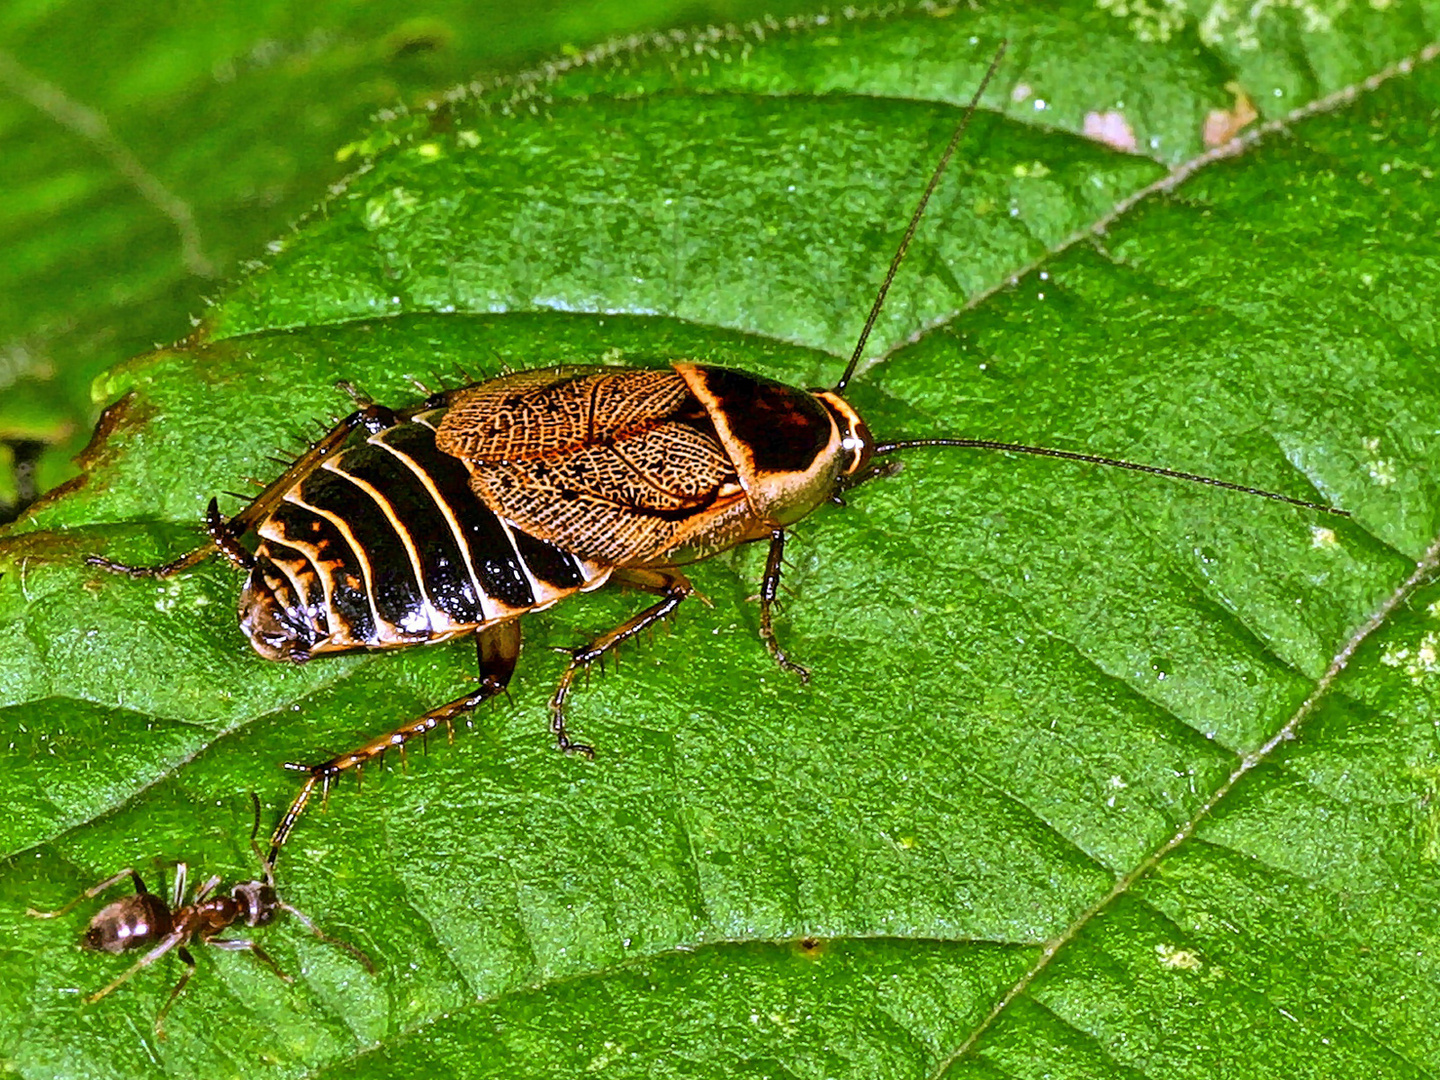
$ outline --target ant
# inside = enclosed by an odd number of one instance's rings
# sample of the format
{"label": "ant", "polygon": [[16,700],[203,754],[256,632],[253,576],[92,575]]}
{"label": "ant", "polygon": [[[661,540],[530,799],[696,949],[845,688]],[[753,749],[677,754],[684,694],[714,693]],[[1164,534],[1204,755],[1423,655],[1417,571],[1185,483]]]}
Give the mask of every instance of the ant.
{"label": "ant", "polygon": [[148,947],[148,951],[108,985],[86,997],[86,1003],[95,1003],[173,949],[187,967],[155,1018],[155,1032],[158,1039],[165,1039],[164,1022],[167,1013],[194,973],[196,963],[187,946],[194,942],[230,951],[249,951],[286,983],[294,982],[259,945],[246,938],[216,938],[218,934],[239,922],[249,927],[268,926],[281,911],[289,913],[319,939],[347,951],[372,975],[376,968],[365,953],[345,941],[326,935],[298,909],[279,899],[274,884],[273,863],[265,861],[256,842],[260,819],[259,796],[251,793],[255,816],[249,843],[262,869],[262,879],[235,884],[227,894],[218,892],[222,878],[216,874],[201,884],[190,903],[184,902],[188,876],[187,864],[178,863],[170,904],[148,890],[138,873],[130,866],[95,885],[58,910],[46,912],[26,909],[30,917],[55,918],[64,914],[129,877],[136,892],[106,905],[93,917],[81,941],[83,948],[116,954]]}

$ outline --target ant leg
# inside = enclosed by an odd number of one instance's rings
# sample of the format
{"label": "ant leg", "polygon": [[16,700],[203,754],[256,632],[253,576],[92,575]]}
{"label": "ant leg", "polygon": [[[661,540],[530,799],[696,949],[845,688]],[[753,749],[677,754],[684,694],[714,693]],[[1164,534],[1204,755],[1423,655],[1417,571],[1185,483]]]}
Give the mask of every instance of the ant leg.
{"label": "ant leg", "polygon": [[453,723],[456,717],[472,711],[485,701],[503,692],[509,684],[520,650],[520,630],[518,622],[512,620],[482,629],[476,636],[481,679],[476,690],[428,712],[385,735],[375,738],[355,749],[315,765],[287,763],[285,767],[310,774],[274,832],[265,865],[272,869],[280,850],[303,812],[317,785],[325,796],[336,777],[350,769],[359,769],[388,750],[401,748],[413,738],[425,735],[443,723],[453,736]]}
{"label": "ant leg", "polygon": [[341,939],[330,936],[319,929],[309,918],[296,908],[282,901],[277,906],[287,912],[298,921],[318,939],[346,951],[360,963],[370,975],[375,973],[375,967],[366,953]]}
{"label": "ant leg", "polygon": [[[184,903],[185,893],[188,883],[188,863],[180,862],[175,865],[175,875],[172,889],[170,905],[171,910],[177,909]],[[163,890],[163,879],[160,886]]]}
{"label": "ant leg", "polygon": [[683,600],[694,593],[694,586],[681,574],[672,570],[647,570],[632,569],[617,571],[612,579],[664,598],[581,648],[571,651],[571,663],[557,685],[550,701],[551,725],[559,750],[568,753],[579,753],[593,760],[595,752],[591,746],[572,742],[568,735],[564,715],[565,703],[576,676],[620,644],[673,613]]}
{"label": "ant leg", "polygon": [[211,938],[206,940],[206,944],[225,951],[247,951],[254,955],[256,959],[264,964],[278,977],[287,984],[293,984],[294,979],[282,970],[273,958],[259,946],[248,939],[221,939]]}
{"label": "ant leg", "polygon": [[[224,879],[219,875],[214,875],[205,881],[196,892],[191,902],[192,906],[201,904],[214,894]],[[185,864],[179,864],[182,868]],[[179,906],[178,902],[175,906]]]}
{"label": "ant leg", "polygon": [[187,949],[182,946],[178,950],[177,954],[186,966],[182,976],[157,1014],[154,1027],[155,1033],[158,1040],[165,1040],[164,1021],[171,1007],[185,987],[195,971],[195,962],[193,957]]}
{"label": "ant leg", "polygon": [[772,625],[772,612],[775,605],[780,583],[785,536],[783,529],[776,529],[771,532],[770,542],[760,595],[760,635],[772,657],[781,669],[795,673],[803,683],[809,681],[810,675],[807,669],[789,659],[779,646]]}
{"label": "ant leg", "polygon": [[63,916],[84,901],[92,898],[128,877],[132,880],[137,896],[149,893],[142,880],[134,869],[127,867],[83,892],[60,908],[52,911],[41,911],[31,908],[26,909],[27,916],[46,919]]}
{"label": "ant leg", "polygon": [[[148,966],[170,951],[183,944],[187,936],[177,931],[172,931],[152,949],[134,963],[120,975],[104,987],[86,997],[86,1003],[95,1003],[126,982],[140,970]],[[182,954],[188,955],[182,947]]]}
{"label": "ant leg", "polygon": [[368,401],[334,426],[290,465],[252,501],[227,522],[219,513],[217,501],[212,499],[207,511],[206,529],[210,539],[206,544],[170,562],[154,566],[135,566],[93,555],[84,560],[86,564],[135,578],[167,578],[190,568],[218,553],[244,570],[253,564],[253,555],[239,544],[239,539],[274,510],[288,490],[340,449],[352,431],[361,426],[373,433],[392,426],[398,421],[395,412]]}

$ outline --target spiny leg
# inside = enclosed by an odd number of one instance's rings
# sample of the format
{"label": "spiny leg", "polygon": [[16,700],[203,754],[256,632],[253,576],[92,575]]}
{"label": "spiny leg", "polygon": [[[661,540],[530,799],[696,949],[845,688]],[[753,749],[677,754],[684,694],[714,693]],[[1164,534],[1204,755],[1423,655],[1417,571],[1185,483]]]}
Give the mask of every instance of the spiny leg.
{"label": "spiny leg", "polygon": [[772,657],[782,669],[795,673],[804,682],[809,682],[810,675],[807,669],[789,659],[779,646],[772,626],[772,612],[775,605],[780,583],[785,537],[783,529],[774,529],[771,534],[765,572],[762,580],[760,596],[760,635]]}
{"label": "spiny leg", "polygon": [[551,725],[559,749],[568,753],[580,753],[593,760],[594,752],[591,746],[572,742],[568,735],[564,717],[564,706],[575,677],[620,644],[672,614],[683,600],[694,593],[694,587],[682,574],[672,570],[649,570],[630,569],[618,571],[611,579],[663,597],[659,602],[645,609],[584,647],[571,652],[571,663],[557,685],[550,701]]}
{"label": "spiny leg", "polygon": [[56,918],[64,915],[86,900],[91,899],[128,877],[132,880],[137,895],[143,895],[149,892],[136,871],[127,867],[83,892],[60,908],[52,911],[40,911],[27,907],[27,915],[36,918]]}
{"label": "spiny leg", "polygon": [[312,766],[287,762],[285,767],[310,773],[271,837],[270,849],[265,864],[272,869],[280,850],[303,812],[317,785],[325,795],[337,776],[350,769],[358,769],[391,749],[400,749],[413,738],[427,735],[442,723],[453,733],[454,720],[505,690],[513,673],[520,649],[520,631],[518,623],[513,620],[483,629],[476,634],[481,683],[474,691],[430,711],[387,734],[374,739],[353,750]]}
{"label": "spiny leg", "polygon": [[133,566],[98,556],[86,556],[86,564],[133,577],[166,578],[195,566],[218,552],[240,568],[249,569],[254,557],[239,544],[239,539],[278,506],[286,492],[329,457],[338,452],[352,431],[359,427],[376,432],[395,425],[398,417],[393,411],[365,400],[363,406],[337,423],[260,492],[258,496],[227,522],[219,513],[217,500],[212,499],[207,509],[206,529],[211,539],[206,544],[170,562],[154,566]]}

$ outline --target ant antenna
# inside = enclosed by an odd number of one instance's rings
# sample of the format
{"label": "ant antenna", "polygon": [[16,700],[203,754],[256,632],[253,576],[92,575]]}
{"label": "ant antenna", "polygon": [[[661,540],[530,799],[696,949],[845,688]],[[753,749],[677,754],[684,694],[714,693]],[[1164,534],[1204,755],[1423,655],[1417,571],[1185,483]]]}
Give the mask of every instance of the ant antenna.
{"label": "ant antenna", "polygon": [[1154,475],[1193,482],[1253,495],[1308,509],[1321,511],[1341,517],[1351,517],[1349,511],[1260,489],[1223,481],[1215,478],[1112,458],[1049,448],[978,439],[957,439],[935,438],[877,443],[871,452],[875,455],[884,455],[900,450],[932,446],[970,448],[1021,453],[1126,469]]}
{"label": "ant antenna", "polygon": [[264,884],[274,886],[274,863],[279,851],[272,851],[268,858],[263,854],[257,842],[261,816],[261,804],[257,793],[252,791],[250,794],[253,806],[253,822],[249,842],[250,847],[262,869]]}
{"label": "ant antenna", "polygon": [[843,391],[859,364],[865,345],[882,309],[889,290],[904,258],[923,214],[978,106],[980,100],[1001,63],[1008,46],[1008,40],[1002,40],[979,87],[975,92],[936,167],[913,213],[903,237],[893,257],[848,364],[833,390],[837,394]]}

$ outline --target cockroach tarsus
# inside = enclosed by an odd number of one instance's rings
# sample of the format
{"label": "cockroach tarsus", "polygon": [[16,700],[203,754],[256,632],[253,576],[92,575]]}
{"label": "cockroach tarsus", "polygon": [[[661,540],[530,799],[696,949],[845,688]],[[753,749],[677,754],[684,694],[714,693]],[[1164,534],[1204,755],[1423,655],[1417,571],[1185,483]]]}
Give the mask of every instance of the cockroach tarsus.
{"label": "cockroach tarsus", "polygon": [[48,919],[63,916],[79,905],[129,878],[135,893],[109,903],[92,918],[82,938],[82,948],[117,954],[144,948],[149,950],[107,985],[85,997],[86,1004],[97,1002],[168,953],[174,951],[185,965],[185,971],[156,1015],[155,1034],[164,1039],[164,1018],[193,975],[196,961],[187,946],[196,943],[228,951],[248,951],[286,983],[294,982],[265,950],[249,938],[222,938],[215,936],[237,924],[252,928],[269,925],[282,912],[288,913],[319,939],[346,951],[373,975],[375,966],[364,952],[345,941],[325,934],[301,911],[279,898],[274,884],[273,864],[264,858],[256,841],[260,819],[260,799],[251,793],[255,813],[249,844],[262,869],[261,879],[234,884],[228,892],[220,892],[222,878],[217,874],[205,880],[187,903],[185,897],[188,884],[188,867],[184,862],[177,864],[170,902],[149,891],[137,871],[129,866],[93,886],[54,912],[26,909],[29,916]]}
{"label": "cockroach tarsus", "polygon": [[[571,740],[564,714],[575,678],[623,642],[671,615],[695,590],[680,568],[747,542],[767,541],[768,553],[759,594],[759,636],[778,665],[806,680],[809,673],[782,650],[773,627],[787,529],[825,502],[840,503],[853,486],[893,474],[897,464],[875,459],[903,450],[940,446],[1007,451],[1123,468],[1255,494],[1309,509],[1343,513],[1315,503],[1199,475],[1088,454],[990,440],[937,438],[878,442],[843,396],[924,212],[1005,52],[1002,44],[943,152],[908,222],[848,363],[833,389],[806,391],[739,371],[687,361],[672,362],[669,371],[577,366],[515,372],[430,396],[414,407],[392,411],[341,383],[358,405],[228,521],[211,499],[205,521],[211,542],[161,567],[133,567],[92,556],[90,564],[134,576],[169,576],[218,553],[249,574],[240,599],[240,626],[257,652],[269,659],[305,662],[320,653],[404,647],[474,634],[482,679],[476,689],[362,745],[315,765],[289,765],[309,774],[271,838],[271,865],[318,785],[326,794],[335,778],[431,732],[506,690],[520,649],[519,617],[613,582],[655,595],[655,603],[575,651],[549,702],[551,729],[560,750],[593,756],[590,746]],[[240,541],[250,531],[260,538],[253,552]]]}

